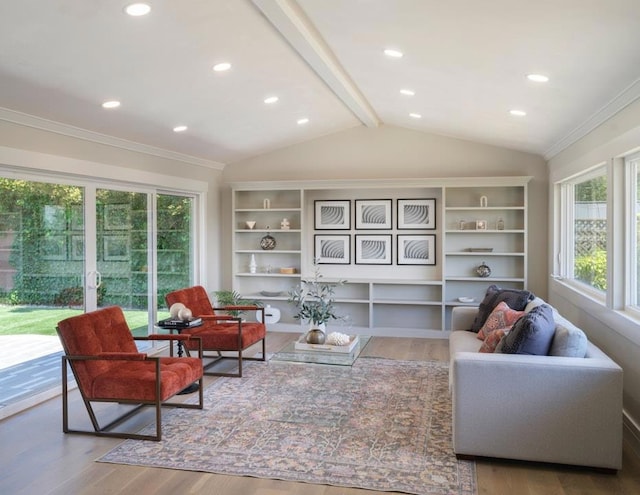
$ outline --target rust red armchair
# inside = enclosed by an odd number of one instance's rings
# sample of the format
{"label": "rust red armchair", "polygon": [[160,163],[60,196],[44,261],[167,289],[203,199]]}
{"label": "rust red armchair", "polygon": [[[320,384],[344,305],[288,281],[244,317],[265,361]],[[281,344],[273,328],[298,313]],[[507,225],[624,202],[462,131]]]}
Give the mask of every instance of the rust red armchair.
{"label": "rust red armchair", "polygon": [[[257,360],[264,361],[266,354],[266,324],[258,322],[244,322],[240,319],[215,311],[224,311],[237,310],[241,311],[254,310],[262,311],[261,322],[265,321],[264,308],[253,306],[230,306],[214,308],[203,286],[193,286],[168,293],[165,298],[169,308],[175,303],[181,303],[190,309],[194,318],[201,318],[204,323],[200,326],[181,329],[181,334],[196,336],[202,338],[202,346],[206,358],[213,358],[205,366],[205,374],[217,376],[224,376],[241,377],[243,360]],[[238,373],[212,372],[206,370],[221,359],[237,359],[238,367]],[[262,358],[248,358],[243,355],[244,351],[258,342],[262,342]],[[194,342],[187,341],[183,344],[188,351],[194,349]],[[233,356],[223,355],[224,351],[232,352]],[[216,356],[206,355],[211,351],[216,352]]]}
{"label": "rust red armchair", "polygon": [[[81,433],[132,439],[161,440],[161,406],[203,409],[203,370],[201,341],[188,335],[152,335],[148,337],[133,337],[120,307],[113,306],[65,319],[58,323],[57,330],[65,352],[62,357],[63,417],[63,432],[68,433]],[[183,340],[199,351],[199,357],[152,357],[138,351],[134,340]],[[69,427],[67,363],[70,366],[95,431],[73,429]],[[146,406],[154,406],[156,431],[149,435],[113,430]],[[92,404],[94,402],[112,402],[134,405],[104,426],[100,425]],[[199,382],[199,402],[195,404],[166,402],[172,397],[195,381]]]}

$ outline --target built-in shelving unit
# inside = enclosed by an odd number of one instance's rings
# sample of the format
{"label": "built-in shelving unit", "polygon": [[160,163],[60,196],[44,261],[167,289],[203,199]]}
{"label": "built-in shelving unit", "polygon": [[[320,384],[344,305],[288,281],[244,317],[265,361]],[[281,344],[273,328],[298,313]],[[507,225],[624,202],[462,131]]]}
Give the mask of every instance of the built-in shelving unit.
{"label": "built-in shelving unit", "polygon": [[[443,337],[449,328],[451,310],[453,306],[479,304],[488,285],[494,283],[504,287],[525,288],[527,272],[527,184],[531,177],[484,177],[464,179],[361,181],[251,182],[232,184],[233,219],[233,288],[245,297],[256,299],[281,310],[281,321],[270,328],[299,332],[306,330],[293,317],[292,308],[287,301],[288,291],[302,280],[313,276],[314,239],[317,234],[349,235],[352,258],[348,264],[323,264],[319,267],[326,282],[347,281],[336,289],[337,307],[346,318],[343,322],[331,322],[330,326],[337,331],[377,335]],[[431,234],[435,235],[435,265],[398,265],[398,235]],[[435,229],[398,229],[397,204],[400,199],[435,199]],[[392,227],[384,231],[355,228],[354,208],[355,200],[392,200]],[[354,256],[356,235],[384,234],[392,237],[392,263],[388,265],[357,264]],[[314,203],[327,200],[349,200],[351,204],[351,227],[346,230],[316,230],[314,223]],[[275,239],[276,247],[269,250],[261,248],[261,240],[267,234]],[[485,278],[478,276],[475,269],[483,262],[491,268],[491,275]],[[459,297],[473,298],[474,302],[460,302]],[[256,261],[255,273],[250,268],[252,256]],[[281,223],[285,217],[289,229],[281,229]],[[256,222],[252,229],[246,222]]]}

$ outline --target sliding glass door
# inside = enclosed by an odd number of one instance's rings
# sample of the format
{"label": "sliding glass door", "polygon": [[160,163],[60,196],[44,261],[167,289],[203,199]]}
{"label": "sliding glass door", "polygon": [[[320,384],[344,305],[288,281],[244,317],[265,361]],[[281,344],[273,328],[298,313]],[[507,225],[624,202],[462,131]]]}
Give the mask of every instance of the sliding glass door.
{"label": "sliding glass door", "polygon": [[195,267],[194,230],[195,196],[137,188],[121,189],[96,186],[90,183],[74,185],[0,177],[0,335],[24,333],[54,336],[57,321],[71,315],[111,305],[121,306],[134,333],[144,335],[153,330],[153,323],[167,314],[164,296],[167,292],[193,284]]}

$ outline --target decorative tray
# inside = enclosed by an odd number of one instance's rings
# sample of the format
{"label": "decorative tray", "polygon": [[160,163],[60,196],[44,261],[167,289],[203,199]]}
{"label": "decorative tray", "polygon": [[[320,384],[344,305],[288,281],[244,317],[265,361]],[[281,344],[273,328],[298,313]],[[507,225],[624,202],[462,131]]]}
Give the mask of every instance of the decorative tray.
{"label": "decorative tray", "polygon": [[264,291],[260,291],[260,293],[262,296],[269,297],[276,297],[281,295],[282,293],[282,291],[272,291],[262,290]]}
{"label": "decorative tray", "polygon": [[352,352],[355,347],[359,342],[359,335],[350,336],[350,344],[341,346],[324,344],[310,344],[306,343],[306,335],[302,335],[295,343],[294,349],[298,350],[343,353],[348,354]]}
{"label": "decorative tray", "polygon": [[471,252],[493,252],[493,248],[468,248],[468,251]]}

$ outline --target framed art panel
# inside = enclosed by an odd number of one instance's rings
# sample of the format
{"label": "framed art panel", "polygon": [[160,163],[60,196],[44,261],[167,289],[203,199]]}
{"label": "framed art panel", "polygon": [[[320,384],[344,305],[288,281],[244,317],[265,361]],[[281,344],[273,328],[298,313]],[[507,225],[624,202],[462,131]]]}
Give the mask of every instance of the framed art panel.
{"label": "framed art panel", "polygon": [[118,230],[129,229],[131,221],[130,218],[130,206],[127,204],[106,204],[104,207],[104,230]]}
{"label": "framed art panel", "polygon": [[355,264],[380,264],[387,265],[392,264],[392,235],[355,235]]}
{"label": "framed art panel", "polygon": [[398,217],[397,224],[397,229],[436,229],[436,199],[397,199],[397,213]]}
{"label": "framed art panel", "polygon": [[356,229],[392,229],[392,200],[388,199],[382,200],[355,200]]}
{"label": "framed art panel", "polygon": [[42,238],[42,258],[45,260],[67,260],[67,236],[63,235],[48,235]]}
{"label": "framed art panel", "polygon": [[435,265],[436,261],[435,240],[436,236],[432,234],[430,235],[397,235],[397,265]]}
{"label": "framed art panel", "polygon": [[351,228],[350,217],[350,200],[317,200],[314,202],[315,208],[315,230],[348,230]]}
{"label": "framed art panel", "polygon": [[71,238],[70,256],[71,260],[84,260],[84,235],[72,235]]}
{"label": "framed art panel", "polygon": [[315,247],[314,256],[318,264],[350,264],[350,243],[351,235],[315,235]]}
{"label": "framed art panel", "polygon": [[114,235],[112,236],[104,236],[104,261],[129,261],[129,236],[122,236]]}

